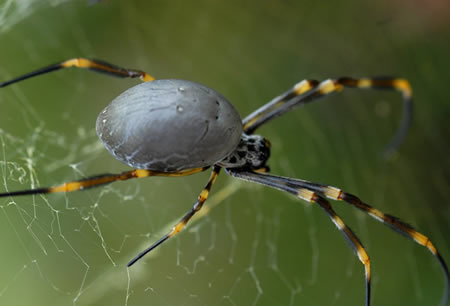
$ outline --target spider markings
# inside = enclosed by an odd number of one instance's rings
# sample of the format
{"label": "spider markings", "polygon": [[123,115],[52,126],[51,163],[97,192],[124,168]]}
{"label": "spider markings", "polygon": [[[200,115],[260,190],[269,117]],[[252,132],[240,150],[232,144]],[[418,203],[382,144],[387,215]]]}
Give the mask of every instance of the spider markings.
{"label": "spider markings", "polygon": [[[289,178],[267,174],[269,170],[266,163],[270,155],[270,143],[261,136],[252,134],[260,126],[298,106],[315,101],[334,92],[339,92],[346,88],[371,88],[395,90],[400,91],[403,96],[404,114],[402,122],[396,134],[388,146],[386,153],[391,154],[405,138],[411,120],[412,110],[412,91],[408,81],[404,79],[388,78],[364,78],[356,79],[344,77],[320,82],[313,80],[305,80],[296,84],[290,89],[258,109],[231,128],[243,127],[243,132],[233,152],[216,163],[192,169],[179,169],[173,172],[161,171],[159,166],[155,169],[137,169],[117,174],[106,174],[89,177],[81,180],[70,182],[54,187],[2,193],[1,197],[75,191],[94,187],[122,180],[152,176],[165,176],[169,177],[184,176],[204,171],[212,166],[211,176],[190,211],[164,236],[129,262],[128,267],[132,265],[146,254],[183,229],[194,214],[202,208],[221,169],[225,168],[227,174],[240,179],[260,184],[292,194],[308,202],[315,203],[322,208],[342,234],[364,266],[366,287],[365,302],[366,306],[370,306],[371,279],[370,259],[362,244],[353,232],[335,212],[326,198],[342,201],[367,213],[376,220],[385,224],[397,232],[426,247],[435,257],[441,266],[445,280],[444,292],[441,301],[441,305],[447,305],[449,289],[449,272],[445,262],[429,238],[414,229],[409,225],[364,203],[358,198],[335,187]],[[36,76],[67,67],[85,68],[119,77],[140,78],[144,81],[154,81],[153,77],[142,71],[122,68],[102,61],[77,58],[49,66],[0,84],[3,87]],[[202,143],[201,141],[195,144],[206,151],[209,142]],[[152,133],[166,133],[166,130],[156,129]],[[198,84],[192,86],[200,89],[206,87]],[[177,105],[177,111],[182,110],[184,105]],[[203,134],[205,129],[198,129],[199,136]],[[136,103],[132,98],[128,103]],[[219,119],[216,115],[210,119]],[[178,143],[171,144],[174,148]],[[211,90],[214,95],[220,96]],[[259,146],[254,145],[259,142]]]}
{"label": "spider markings", "polygon": [[270,156],[270,142],[263,137],[259,135],[249,135],[242,133],[240,141],[238,145],[235,150],[217,164],[224,168],[238,168],[259,169],[263,168],[268,170],[268,167],[265,165]]}

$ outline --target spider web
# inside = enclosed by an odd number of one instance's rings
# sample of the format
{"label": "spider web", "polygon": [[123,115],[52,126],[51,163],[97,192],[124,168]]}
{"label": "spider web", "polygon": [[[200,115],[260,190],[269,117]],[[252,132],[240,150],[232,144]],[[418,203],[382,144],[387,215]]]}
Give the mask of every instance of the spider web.
{"label": "spider web", "polygon": [[[345,75],[363,76],[393,74],[409,78],[415,90],[416,112],[410,135],[398,154],[388,161],[380,159],[382,148],[396,128],[401,116],[400,97],[397,93],[348,91],[288,114],[260,130],[272,142],[271,172],[335,185],[361,197],[364,201],[409,223],[432,239],[448,263],[449,259],[449,214],[447,195],[450,186],[449,127],[450,107],[446,101],[449,60],[448,23],[440,1],[422,11],[401,2],[388,7],[381,3],[370,7],[357,1],[341,1],[335,4],[260,1],[256,3],[201,1],[194,6],[182,1],[159,2],[117,1],[5,1],[0,3],[0,80],[5,80],[51,63],[76,56],[99,58],[120,65],[144,70],[160,78],[173,77],[201,82],[226,95],[244,116],[303,78],[323,78]],[[319,209],[276,191],[237,182],[221,174],[200,217],[193,220],[186,229],[127,270],[125,266],[130,259],[168,231],[191,206],[209,176],[205,173],[180,179],[154,178],[119,183],[78,193],[0,199],[1,256],[0,303],[6,305],[360,305],[364,302],[363,268],[331,222]],[[1,192],[47,186],[96,174],[118,172],[128,169],[108,154],[95,135],[95,118],[104,106],[121,92],[137,82],[76,70],[59,72],[0,89],[0,164]],[[360,237],[373,261],[373,305],[438,305],[443,284],[441,270],[429,252],[346,205],[333,203],[336,210]]]}

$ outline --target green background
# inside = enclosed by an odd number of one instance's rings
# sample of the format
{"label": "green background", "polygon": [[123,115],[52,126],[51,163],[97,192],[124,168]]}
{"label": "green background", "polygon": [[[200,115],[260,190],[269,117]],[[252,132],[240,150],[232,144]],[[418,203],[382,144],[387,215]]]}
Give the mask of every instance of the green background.
{"label": "green background", "polygon": [[[5,80],[55,62],[77,56],[99,58],[121,66],[145,70],[156,77],[194,80],[215,89],[231,100],[243,117],[305,77],[322,80],[330,77],[394,75],[410,79],[414,90],[414,118],[408,138],[389,162],[381,158],[382,150],[401,120],[401,98],[397,92],[348,90],[285,115],[259,131],[272,142],[271,172],[341,187],[381,210],[401,218],[430,237],[446,260],[450,260],[448,191],[450,183],[448,83],[450,79],[450,7],[443,1],[316,1],[112,1],[0,1],[0,80]],[[119,183],[82,193],[1,199],[0,204],[0,268],[0,305],[364,305],[363,267],[322,210],[274,190],[246,184],[237,185],[223,173],[214,188],[211,203],[220,205],[129,270],[124,267],[127,261],[157,238],[191,206],[209,175],[205,173],[180,179],[156,178]],[[112,78],[83,70],[61,71],[0,90],[0,172],[2,191],[50,185],[90,175],[128,170],[105,151],[95,134],[95,118],[108,102],[138,81]],[[360,237],[373,261],[373,305],[438,305],[444,281],[438,264],[428,251],[345,204],[333,203],[336,210]],[[213,196],[230,186],[239,188],[222,199]]]}

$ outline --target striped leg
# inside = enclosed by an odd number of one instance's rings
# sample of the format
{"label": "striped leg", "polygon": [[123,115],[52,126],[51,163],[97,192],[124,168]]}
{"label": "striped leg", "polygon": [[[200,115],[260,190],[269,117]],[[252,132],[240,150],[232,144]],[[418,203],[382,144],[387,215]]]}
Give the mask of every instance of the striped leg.
{"label": "striped leg", "polygon": [[310,199],[309,202],[317,203],[327,214],[346,239],[348,243],[353,250],[355,254],[358,258],[363,264],[365,269],[365,279],[366,287],[365,302],[366,306],[370,306],[371,290],[371,279],[370,260],[368,254],[356,235],[352,231],[335,212],[332,208],[329,202],[322,197],[313,192],[309,190],[303,189],[298,190],[299,197],[303,199],[308,201],[308,197]]}
{"label": "striped leg", "polygon": [[254,172],[240,171],[231,169],[227,169],[227,173],[233,176],[244,180],[261,184],[286,192],[290,193],[308,202],[315,203],[319,205],[327,214],[335,225],[341,232],[358,258],[364,266],[365,272],[365,282],[366,286],[365,301],[365,306],[370,306],[371,280],[370,259],[365,249],[359,239],[335,212],[328,201],[324,197],[317,193],[306,188],[300,188],[286,184],[284,178],[278,181],[276,176]]}
{"label": "striped leg", "polygon": [[193,174],[204,171],[209,167],[204,167],[202,168],[197,168],[175,172],[160,172],[141,169],[137,169],[116,174],[106,174],[98,175],[79,180],[69,182],[56,186],[10,192],[0,193],[0,198],[3,197],[26,195],[45,194],[64,192],[69,192],[83,190],[96,187],[118,181],[122,181],[134,178],[143,178],[151,176],[179,177]]}
{"label": "striped leg", "polygon": [[209,195],[211,189],[216,180],[221,168],[218,166],[214,166],[208,182],[204,188],[201,192],[197,200],[190,211],[176,224],[174,226],[170,232],[149,247],[140,253],[127,264],[128,268],[134,264],[145,255],[170,238],[181,231],[192,217],[200,210],[207,199]]}
{"label": "striped leg", "polygon": [[299,100],[303,95],[319,85],[319,81],[313,80],[303,80],[282,94],[276,97],[243,119],[243,128],[246,134],[252,134],[258,127],[264,124],[268,121],[281,115],[288,111],[297,104],[301,103]]}
{"label": "striped leg", "polygon": [[144,72],[139,70],[128,69],[117,66],[100,60],[89,59],[83,58],[74,58],[65,61],[42,68],[26,74],[5,82],[0,82],[0,88],[34,77],[54,71],[71,67],[88,69],[93,71],[107,74],[118,77],[127,78],[134,78],[139,77],[143,82],[149,81],[153,81],[155,78]]}
{"label": "striped leg", "polygon": [[425,247],[435,256],[439,263],[444,274],[445,282],[443,295],[441,299],[441,306],[447,305],[448,301],[450,286],[450,277],[447,265],[435,246],[432,243],[429,238],[416,230],[408,224],[389,214],[385,214],[379,210],[363,202],[357,197],[351,194],[344,192],[337,188],[329,186],[322,186],[318,189],[322,189],[321,193],[322,193],[329,198],[335,200],[343,201],[365,212],[378,221],[387,225],[395,231],[409,238],[419,244]]}
{"label": "striped leg", "polygon": [[402,93],[404,105],[404,113],[402,122],[396,134],[386,148],[385,154],[389,155],[401,144],[407,133],[411,121],[412,111],[412,90],[408,81],[404,79],[394,78],[361,78],[357,79],[345,77],[335,79],[329,79],[320,83],[314,80],[305,80],[299,83],[281,95],[277,97],[243,119],[244,132],[248,134],[253,133],[257,128],[271,120],[289,111],[294,107],[315,101],[320,98],[336,92],[342,91],[345,87],[352,88],[360,88],[364,89],[368,88],[381,89],[396,90]]}
{"label": "striped leg", "polygon": [[292,188],[297,189],[305,189],[310,190],[333,200],[343,201],[359,209],[368,214],[376,220],[385,224],[395,231],[409,238],[419,244],[427,248],[435,257],[438,261],[444,274],[445,282],[444,292],[441,301],[442,306],[447,305],[450,288],[450,277],[447,265],[435,246],[432,243],[429,238],[416,230],[411,226],[395,217],[384,213],[377,209],[363,202],[357,197],[351,194],[345,192],[335,187],[310,182],[302,180],[276,176],[270,175],[264,175],[266,180]]}

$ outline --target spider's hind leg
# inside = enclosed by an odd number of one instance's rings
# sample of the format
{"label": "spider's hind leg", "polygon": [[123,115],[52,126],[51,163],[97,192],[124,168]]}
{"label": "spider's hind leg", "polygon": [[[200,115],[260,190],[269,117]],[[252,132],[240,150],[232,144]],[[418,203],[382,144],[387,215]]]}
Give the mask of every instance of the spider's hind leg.
{"label": "spider's hind leg", "polygon": [[0,193],[0,197],[9,197],[27,195],[48,194],[66,192],[71,192],[93,188],[112,183],[118,181],[122,181],[135,178],[143,178],[153,176],[178,177],[186,176],[204,171],[210,167],[204,167],[202,168],[197,168],[179,171],[177,172],[161,172],[142,169],[136,169],[116,174],[104,174],[92,176],[83,179],[67,182],[56,186],[39,188],[26,190],[22,190]]}
{"label": "spider's hind leg", "polygon": [[151,81],[155,80],[155,78],[143,71],[131,69],[123,68],[106,62],[101,60],[90,59],[84,58],[73,58],[51,65],[47,66],[23,75],[8,81],[0,82],[0,88],[37,76],[48,73],[58,70],[72,67],[76,68],[89,69],[89,70],[114,76],[124,78],[134,78],[139,77],[143,82]]}
{"label": "spider's hind leg", "polygon": [[127,264],[128,268],[134,264],[148,253],[181,231],[186,225],[193,216],[201,209],[208,198],[210,191],[218,176],[220,171],[221,167],[217,166],[214,166],[209,179],[206,185],[203,189],[198,197],[198,200],[194,204],[190,211],[187,212],[178,223],[173,226],[172,230],[156,242],[146,249],[140,253]]}

